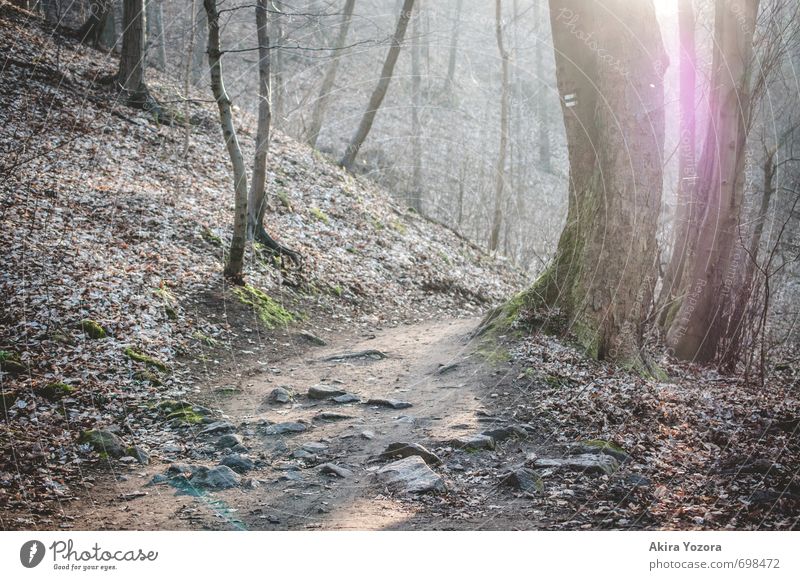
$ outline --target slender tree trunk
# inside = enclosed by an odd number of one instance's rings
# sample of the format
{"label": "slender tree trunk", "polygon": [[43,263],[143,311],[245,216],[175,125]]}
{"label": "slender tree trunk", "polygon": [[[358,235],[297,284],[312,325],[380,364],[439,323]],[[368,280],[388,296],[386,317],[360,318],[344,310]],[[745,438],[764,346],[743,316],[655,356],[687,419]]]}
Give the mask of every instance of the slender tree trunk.
{"label": "slender tree trunk", "polygon": [[344,54],[344,49],[354,9],[355,0],[346,0],[343,14],[336,42],[336,50],[326,71],[312,116],[311,122],[307,132],[307,142],[311,147],[315,147],[323,124],[331,93],[334,86],[340,61]]}
{"label": "slender tree trunk", "polygon": [[192,128],[192,124],[190,118],[190,92],[191,84],[194,47],[196,35],[197,17],[197,0],[191,0],[190,17],[190,24],[188,44],[185,54],[184,85],[184,132],[183,155],[185,159],[188,155],[190,144]]}
{"label": "slender tree trunk", "polygon": [[448,62],[447,77],[445,92],[452,93],[455,83],[456,70],[460,31],[461,25],[461,16],[463,5],[463,0],[457,0],[451,37],[451,42]]}
{"label": "slender tree trunk", "polygon": [[207,43],[207,34],[208,24],[207,15],[204,9],[196,13],[196,19],[194,31],[194,47],[191,53],[192,57],[192,84],[197,85],[207,70],[203,63],[206,51]]}
{"label": "slender tree trunk", "polygon": [[163,8],[161,0],[146,0],[147,28],[147,54],[152,56],[152,63],[154,67],[161,71],[166,70],[166,49],[164,41],[165,39],[163,23]]}
{"label": "slender tree trunk", "polygon": [[422,14],[418,7],[416,15],[413,20],[412,29],[413,40],[412,47],[412,70],[411,74],[412,88],[411,132],[412,146],[412,169],[411,192],[411,205],[418,213],[422,214],[421,179],[421,168],[422,160],[420,135],[421,131],[420,120],[420,110],[422,105],[421,94],[421,81],[420,62],[421,58],[420,35],[420,28],[419,24]]}
{"label": "slender tree trunk", "polygon": [[208,42],[207,49],[211,80],[211,88],[218,107],[223,136],[232,165],[235,196],[235,210],[232,239],[224,272],[226,277],[239,284],[243,283],[243,263],[247,234],[247,213],[248,193],[246,172],[244,160],[237,136],[233,120],[231,102],[226,91],[223,80],[219,30],[219,16],[216,0],[204,0],[204,4],[208,26]]}
{"label": "slender tree trunk", "polygon": [[104,22],[101,27],[100,36],[98,44],[100,48],[107,50],[111,50],[115,48],[118,39],[118,35],[116,26],[115,9],[114,10],[116,2],[112,0],[108,0],[107,4],[108,8],[106,12]]}
{"label": "slender tree trunk", "polygon": [[699,179],[695,194],[705,208],[696,243],[696,250],[685,265],[685,291],[676,316],[667,334],[667,342],[679,359],[710,362],[716,357],[720,343],[724,340],[726,312],[731,303],[731,288],[737,268],[733,260],[743,195],[745,151],[750,118],[750,98],[749,76],[753,51],[753,39],[759,0],[744,0],[734,6],[727,2],[719,0],[715,10],[714,50],[710,96],[710,120],[700,164]]}
{"label": "slender tree trunk", "polygon": [[676,209],[673,225],[673,240],[671,256],[662,283],[658,304],[661,309],[659,323],[662,328],[668,328],[678,308],[672,308],[680,290],[687,256],[692,252],[701,216],[697,214],[701,208],[692,203],[692,193],[696,184],[695,144],[696,140],[696,116],[695,111],[696,77],[695,19],[692,0],[679,0],[678,22],[679,26],[680,61],[680,130],[679,155],[679,176]]}
{"label": "slender tree trunk", "polygon": [[123,0],[123,35],[122,48],[119,65],[118,81],[125,95],[127,103],[132,106],[143,107],[147,101],[149,94],[144,80],[146,19],[144,9],[144,0]]}
{"label": "slender tree trunk", "polygon": [[351,169],[360,150],[370,131],[375,118],[385,96],[392,78],[394,67],[398,58],[412,12],[415,0],[404,0],[395,32],[392,38],[392,43],[383,66],[380,79],[371,97],[368,105],[357,130],[345,152],[340,164],[347,169]]}
{"label": "slender tree trunk", "polygon": [[248,226],[249,236],[253,237],[256,230],[262,224],[266,206],[266,163],[269,145],[271,114],[270,42],[268,28],[268,6],[269,0],[257,0],[256,11],[256,17],[257,35],[259,47],[259,63],[258,67],[259,77],[259,97],[258,118],[254,160],[252,178],[249,196]]}
{"label": "slender tree trunk", "polygon": [[108,16],[111,11],[111,0],[93,0],[89,6],[89,13],[87,19],[78,31],[78,35],[82,42],[92,45],[96,48],[100,48],[102,40],[104,36],[104,29],[108,21]]}
{"label": "slender tree trunk", "polygon": [[503,35],[502,12],[501,0],[495,0],[495,28],[496,40],[501,60],[502,73],[501,88],[500,135],[499,151],[496,169],[494,193],[494,210],[488,248],[490,252],[495,252],[498,247],[502,222],[502,217],[504,202],[504,188],[506,177],[506,160],[508,145],[509,111],[510,99],[509,64],[509,54],[504,45]]}
{"label": "slender tree trunk", "polygon": [[[664,133],[665,129],[663,75],[667,61],[652,0],[606,0],[602,3],[579,0],[549,0],[558,87],[561,98],[570,167],[568,215],[553,262],[532,287],[493,315],[487,323],[503,325],[510,318],[548,330],[568,331],[591,357],[614,360],[645,372],[650,370],[640,350],[642,329],[653,289],[656,252],[656,233],[661,201]],[[592,43],[578,42],[575,37],[592,32]]]}
{"label": "slender tree trunk", "polygon": [[[272,82],[272,105],[274,125],[279,129],[283,129],[285,118],[284,70],[284,52],[282,47],[286,40],[282,15],[276,13],[272,21],[275,28],[276,46],[271,65],[272,73],[273,77]],[[272,6],[279,11],[283,11],[282,2],[274,1]]]}

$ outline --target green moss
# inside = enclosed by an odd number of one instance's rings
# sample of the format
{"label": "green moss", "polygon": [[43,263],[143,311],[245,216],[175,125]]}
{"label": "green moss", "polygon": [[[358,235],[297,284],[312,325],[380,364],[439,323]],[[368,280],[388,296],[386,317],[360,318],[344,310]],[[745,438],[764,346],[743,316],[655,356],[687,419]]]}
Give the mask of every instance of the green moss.
{"label": "green moss", "polygon": [[214,246],[220,247],[223,246],[223,242],[221,238],[215,234],[213,232],[209,227],[203,226],[201,233],[202,238],[207,242]]}
{"label": "green moss", "polygon": [[335,296],[340,297],[342,296],[344,291],[341,285],[337,285],[333,286],[329,286],[330,293]]}
{"label": "green moss", "polygon": [[130,347],[126,347],[124,350],[124,354],[129,358],[135,361],[144,363],[164,372],[169,372],[169,367],[163,362]]}
{"label": "green moss", "polygon": [[279,201],[288,211],[293,212],[294,210],[290,200],[287,192],[285,189],[279,188],[275,194],[276,197]]}
{"label": "green moss", "polygon": [[53,382],[39,389],[39,394],[50,401],[55,401],[70,395],[76,391],[75,387],[62,382]]}
{"label": "green moss", "polygon": [[326,225],[330,223],[329,217],[319,208],[313,205],[310,209],[311,214],[316,220],[326,224]]}
{"label": "green moss", "polygon": [[202,423],[204,421],[204,417],[190,408],[182,408],[168,414],[166,420],[173,421],[178,424],[187,425],[194,425]]}
{"label": "green moss", "polygon": [[0,350],[0,370],[11,375],[15,375],[28,371],[27,367],[21,360],[18,354],[10,351]]}
{"label": "green moss", "polygon": [[626,461],[630,458],[630,454],[625,449],[620,446],[608,441],[596,439],[591,439],[589,440],[584,440],[579,442],[579,445],[593,449],[602,454],[609,455],[622,462]]}
{"label": "green moss", "polygon": [[214,347],[218,345],[218,341],[212,337],[205,334],[199,331],[194,331],[191,336],[196,340],[200,342],[209,347]]}
{"label": "green moss", "polygon": [[295,316],[280,305],[264,292],[249,285],[241,287],[235,288],[233,292],[242,303],[253,307],[262,323],[269,328],[286,325],[294,320]]}
{"label": "green moss", "polygon": [[140,371],[133,372],[132,378],[139,382],[148,383],[154,386],[162,386],[163,384],[160,377],[155,373],[148,370],[144,370]]}

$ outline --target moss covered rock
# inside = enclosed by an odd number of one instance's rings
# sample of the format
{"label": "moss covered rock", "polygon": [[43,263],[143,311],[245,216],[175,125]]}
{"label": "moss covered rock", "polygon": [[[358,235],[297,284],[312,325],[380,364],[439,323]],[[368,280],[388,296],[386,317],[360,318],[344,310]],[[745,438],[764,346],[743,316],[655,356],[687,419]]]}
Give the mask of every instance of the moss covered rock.
{"label": "moss covered rock", "polygon": [[247,285],[241,287],[235,288],[233,292],[242,303],[253,307],[254,310],[263,324],[269,328],[286,325],[294,320],[295,316],[284,308],[261,290],[251,286]]}
{"label": "moss covered rock", "polygon": [[92,430],[84,431],[79,439],[79,443],[89,445],[103,457],[111,457],[118,458],[127,455],[127,448],[121,439],[115,434],[106,430],[94,429]]}
{"label": "moss covered rock", "polygon": [[148,383],[154,386],[162,386],[163,384],[160,376],[156,373],[152,372],[148,370],[141,370],[133,373],[132,378],[137,381],[144,383]]}
{"label": "moss covered rock", "polygon": [[10,351],[0,350],[0,371],[7,373],[13,376],[27,372],[28,368],[20,359],[18,354]]}
{"label": "moss covered rock", "polygon": [[52,382],[41,388],[38,392],[41,396],[50,401],[56,401],[73,394],[76,390],[76,388],[68,384],[61,382]]}
{"label": "moss covered rock", "polygon": [[84,335],[92,339],[104,339],[107,335],[106,330],[96,321],[89,319],[85,319],[78,323]]}
{"label": "moss covered rock", "polygon": [[144,363],[157,369],[164,372],[169,372],[169,367],[163,362],[142,352],[127,346],[124,350],[124,354],[129,358],[135,361]]}

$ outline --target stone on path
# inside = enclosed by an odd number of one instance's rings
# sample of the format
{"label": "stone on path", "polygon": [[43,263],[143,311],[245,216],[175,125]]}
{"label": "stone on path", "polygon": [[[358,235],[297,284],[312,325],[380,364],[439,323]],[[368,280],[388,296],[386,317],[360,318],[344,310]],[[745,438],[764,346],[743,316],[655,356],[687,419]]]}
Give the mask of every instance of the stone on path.
{"label": "stone on path", "polygon": [[241,477],[228,466],[223,465],[209,469],[203,466],[199,467],[194,471],[189,483],[194,486],[212,489],[226,489],[238,486],[241,481]]}
{"label": "stone on path", "polygon": [[255,468],[255,464],[250,458],[237,454],[232,454],[223,458],[220,465],[226,466],[239,473],[245,473]]}
{"label": "stone on path", "polygon": [[445,491],[445,481],[431,469],[421,457],[415,455],[391,463],[379,469],[376,473],[377,479],[392,491],[398,493],[424,493],[434,491]]}
{"label": "stone on path", "polygon": [[402,409],[412,407],[411,403],[394,399],[372,398],[367,401],[366,405],[381,406],[386,407],[394,409]]}
{"label": "stone on path", "polygon": [[326,463],[319,466],[320,473],[333,475],[340,478],[347,478],[352,476],[353,472],[339,465],[332,463]]}
{"label": "stone on path", "polygon": [[341,396],[347,394],[344,390],[326,385],[322,384],[311,386],[306,395],[311,399],[323,400]]}
{"label": "stone on path", "polygon": [[505,485],[529,494],[541,493],[544,488],[541,477],[533,470],[522,467],[513,470],[502,477],[501,482]]}
{"label": "stone on path", "polygon": [[396,442],[390,444],[379,456],[379,458],[386,459],[398,457],[404,458],[412,456],[420,456],[427,464],[436,466],[441,464],[442,460],[435,454],[431,452],[421,445],[414,443]]}
{"label": "stone on path", "polygon": [[291,395],[288,390],[282,387],[278,387],[273,389],[269,397],[269,401],[274,403],[283,404],[289,403],[291,400]]}
{"label": "stone on path", "polygon": [[223,434],[232,432],[236,430],[235,426],[229,422],[225,421],[219,421],[210,424],[200,431],[200,435]]}
{"label": "stone on path", "polygon": [[476,434],[478,435],[467,436],[454,439],[449,441],[448,444],[459,449],[470,450],[490,450],[495,448],[495,441],[493,437],[483,434]]}
{"label": "stone on path", "polygon": [[283,423],[279,423],[267,426],[264,432],[267,435],[278,435],[294,433],[300,433],[305,431],[309,428],[302,423],[292,422],[287,422]]}
{"label": "stone on path", "polygon": [[578,455],[568,456],[564,458],[546,458],[536,459],[533,466],[537,468],[559,468],[571,471],[576,471],[591,475],[612,475],[619,467],[619,461],[610,455],[602,454],[584,454]]}

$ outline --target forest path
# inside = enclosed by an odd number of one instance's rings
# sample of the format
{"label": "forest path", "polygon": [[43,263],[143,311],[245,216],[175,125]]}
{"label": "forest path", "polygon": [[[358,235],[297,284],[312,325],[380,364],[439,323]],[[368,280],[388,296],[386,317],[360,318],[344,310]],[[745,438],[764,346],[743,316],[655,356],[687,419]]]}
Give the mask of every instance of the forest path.
{"label": "forest path", "polygon": [[[169,459],[155,460],[148,466],[100,487],[105,491],[90,493],[89,503],[76,506],[80,528],[143,529],[382,529],[435,526],[419,511],[427,502],[436,501],[436,495],[392,494],[377,480],[374,471],[389,461],[375,459],[390,443],[419,443],[432,450],[439,443],[481,432],[477,412],[481,404],[480,379],[489,369],[477,359],[468,337],[480,320],[473,318],[435,321],[378,330],[366,337],[342,335],[324,347],[314,347],[279,361],[266,361],[244,373],[240,390],[225,399],[205,393],[209,406],[221,409],[236,435],[242,437],[241,455],[253,460],[256,466],[242,475],[240,484],[230,489],[200,489],[188,483],[177,490],[173,482],[147,485],[153,478],[168,473]],[[220,433],[204,435],[198,431],[189,449],[190,461],[181,458],[175,463],[213,467],[232,452],[219,450]],[[358,397],[360,401],[342,404],[308,397],[309,388],[320,385],[339,389]],[[337,355],[368,350],[385,352],[385,359],[368,356],[350,360],[330,360]],[[291,401],[283,404],[270,401],[270,394],[279,386],[294,394]],[[377,398],[409,402],[411,407],[396,409],[365,402]],[[323,464],[333,464],[346,470],[344,478],[324,472]],[[269,434],[285,424],[300,425],[298,433]],[[451,466],[445,464],[432,469],[446,478]]]}

